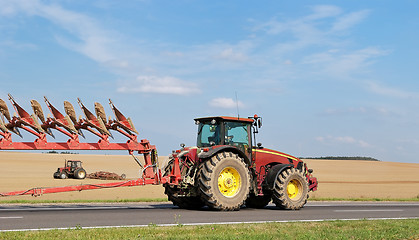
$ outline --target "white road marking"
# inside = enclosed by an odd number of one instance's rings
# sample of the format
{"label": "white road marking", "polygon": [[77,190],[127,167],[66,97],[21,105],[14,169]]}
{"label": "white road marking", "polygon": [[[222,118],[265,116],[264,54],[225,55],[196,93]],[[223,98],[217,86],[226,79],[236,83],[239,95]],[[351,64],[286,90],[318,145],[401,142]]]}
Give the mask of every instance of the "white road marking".
{"label": "white road marking", "polygon": [[0,219],[21,219],[24,217],[20,216],[12,216],[8,217],[0,217]]}
{"label": "white road marking", "polygon": [[405,210],[399,209],[362,209],[364,210],[358,209],[352,209],[350,210],[334,210],[334,212],[402,212]]}

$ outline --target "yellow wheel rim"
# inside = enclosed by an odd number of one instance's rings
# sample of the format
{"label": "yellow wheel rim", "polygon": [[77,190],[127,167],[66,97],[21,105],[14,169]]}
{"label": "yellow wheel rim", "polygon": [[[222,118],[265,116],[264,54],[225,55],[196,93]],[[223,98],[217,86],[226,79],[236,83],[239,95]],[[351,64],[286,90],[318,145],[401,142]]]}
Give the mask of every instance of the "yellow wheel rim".
{"label": "yellow wheel rim", "polygon": [[225,167],[220,173],[218,179],[218,186],[221,193],[223,195],[226,197],[231,197],[235,196],[238,192],[240,188],[241,184],[241,179],[240,175],[236,169],[232,167]]}
{"label": "yellow wheel rim", "polygon": [[300,191],[301,185],[297,180],[292,180],[288,183],[287,188],[287,192],[288,196],[290,199],[294,199],[298,197]]}

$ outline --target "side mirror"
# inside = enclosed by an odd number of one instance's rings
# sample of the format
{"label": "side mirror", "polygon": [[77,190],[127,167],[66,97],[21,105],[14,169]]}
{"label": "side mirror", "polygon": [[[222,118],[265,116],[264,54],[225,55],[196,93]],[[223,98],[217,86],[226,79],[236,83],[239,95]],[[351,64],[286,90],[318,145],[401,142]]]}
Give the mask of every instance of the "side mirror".
{"label": "side mirror", "polygon": [[257,125],[259,129],[260,128],[262,127],[262,121],[260,117],[257,121]]}

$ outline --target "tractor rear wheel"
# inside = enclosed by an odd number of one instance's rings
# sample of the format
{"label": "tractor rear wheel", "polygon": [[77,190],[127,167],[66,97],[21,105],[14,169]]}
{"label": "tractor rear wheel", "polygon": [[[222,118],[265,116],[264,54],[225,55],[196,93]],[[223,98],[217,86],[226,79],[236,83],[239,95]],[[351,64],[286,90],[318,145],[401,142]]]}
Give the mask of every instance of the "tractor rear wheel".
{"label": "tractor rear wheel", "polygon": [[243,205],[249,194],[250,182],[250,174],[248,169],[242,158],[241,158],[236,154],[229,152],[222,152],[215,155],[211,158],[205,161],[202,165],[198,175],[201,198],[207,206],[213,209],[226,211],[239,210],[242,205]]}
{"label": "tractor rear wheel", "polygon": [[74,174],[74,178],[79,179],[84,179],[86,176],[86,171],[82,168],[78,168],[80,169],[75,170]]}
{"label": "tractor rear wheel", "polygon": [[[168,197],[169,202],[170,201],[176,206],[183,209],[198,209],[203,208],[204,204],[200,198],[199,196],[183,196],[179,188],[174,186],[170,186],[169,184],[164,184],[165,190],[164,194],[165,193]],[[164,170],[164,175],[162,176],[166,176],[170,174],[172,170],[174,162],[173,160],[170,160]]]}
{"label": "tractor rear wheel", "polygon": [[273,201],[276,205],[278,207],[289,210],[297,210],[303,207],[307,201],[308,197],[308,184],[303,174],[298,170],[294,168],[290,168],[283,171],[279,174],[275,182],[273,194]]}
{"label": "tractor rear wheel", "polygon": [[263,195],[264,196],[255,196],[254,193],[251,193],[245,203],[246,207],[251,208],[263,208],[269,204],[269,203],[272,199],[272,193]]}

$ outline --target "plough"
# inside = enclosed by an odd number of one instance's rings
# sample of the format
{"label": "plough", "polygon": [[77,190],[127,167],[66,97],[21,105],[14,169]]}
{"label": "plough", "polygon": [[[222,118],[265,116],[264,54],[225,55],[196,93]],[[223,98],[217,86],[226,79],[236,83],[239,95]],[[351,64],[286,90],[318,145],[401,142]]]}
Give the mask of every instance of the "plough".
{"label": "plough", "polygon": [[[107,121],[103,106],[99,103],[95,103],[95,109],[97,117],[88,110],[79,98],[78,102],[86,118],[76,119],[74,107],[67,101],[64,102],[65,116],[44,97],[45,102],[53,117],[44,118],[43,111],[40,104],[35,100],[31,100],[31,105],[35,113],[31,115],[27,112],[15,101],[13,97],[9,94],[9,98],[18,116],[11,117],[6,102],[0,99],[0,111],[4,117],[9,121],[6,123],[0,119],[0,134],[3,138],[0,141],[0,150],[46,150],[50,149],[55,150],[120,150],[137,151],[142,154],[155,150],[155,146],[150,145],[149,141],[144,139],[139,142],[137,140],[137,132],[134,127],[130,118],[126,118],[115,106],[110,99],[109,103],[115,115],[115,120],[110,119]],[[19,129],[23,129],[37,137],[34,142],[12,142],[11,131],[22,137]],[[53,133],[51,129],[57,130],[70,138],[65,142],[48,142],[46,136],[48,134],[54,137]],[[79,135],[84,137],[82,130],[86,130],[99,137],[98,143],[84,143],[79,141]],[[111,143],[108,138],[112,136],[109,130],[113,130],[122,134],[128,138],[127,143]]]}
{"label": "plough", "polygon": [[[147,139],[137,140],[137,132],[130,118],[126,118],[116,107],[109,98],[109,104],[116,119],[106,118],[104,107],[99,102],[94,104],[96,116],[90,111],[86,107],[78,97],[77,101],[84,115],[77,120],[75,110],[72,104],[68,101],[64,101],[64,105],[65,115],[52,105],[50,101],[45,97],[44,98],[47,107],[52,115],[45,118],[41,105],[37,100],[31,100],[31,106],[34,114],[30,114],[21,107],[9,93],[8,95],[9,99],[17,115],[11,116],[9,109],[5,101],[0,98],[0,113],[1,117],[0,122],[0,150],[126,150],[142,168],[142,173],[139,179],[121,182],[91,185],[91,184],[64,187],[44,188],[34,188],[29,190],[4,193],[0,193],[0,196],[27,195],[32,195],[37,196],[46,193],[50,193],[114,187],[127,186],[133,186],[149,184],[159,184],[166,183],[170,177],[162,177],[158,163],[156,146],[150,144]],[[21,129],[37,137],[33,142],[15,142],[12,138],[12,132],[21,137]],[[65,142],[51,142],[47,140],[47,135],[54,137],[53,129],[67,136],[68,140]],[[85,137],[82,130],[85,130],[99,137],[99,142],[81,142],[79,136]],[[113,137],[111,131],[118,132],[129,139],[124,143],[116,143],[110,142],[109,137]],[[136,153],[144,155],[144,164],[133,154]]]}

